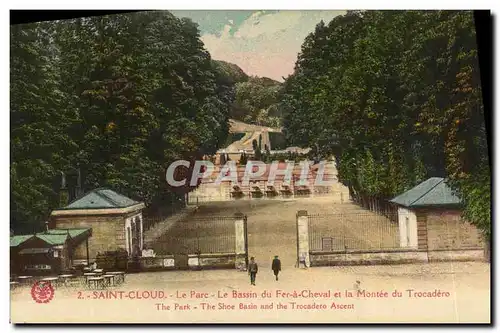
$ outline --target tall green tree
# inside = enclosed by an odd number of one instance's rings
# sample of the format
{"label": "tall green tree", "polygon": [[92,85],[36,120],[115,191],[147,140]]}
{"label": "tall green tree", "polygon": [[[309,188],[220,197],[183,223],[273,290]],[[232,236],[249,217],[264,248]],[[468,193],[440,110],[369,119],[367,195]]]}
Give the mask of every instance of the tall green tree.
{"label": "tall green tree", "polygon": [[52,186],[53,179],[63,172],[78,168],[82,171],[84,189],[88,190],[102,186],[109,187],[135,199],[145,201],[148,206],[161,206],[172,202],[171,198],[180,197],[193,188],[187,186],[181,189],[169,188],[164,179],[165,171],[169,164],[178,159],[195,160],[214,153],[226,141],[230,108],[234,99],[234,84],[212,60],[201,42],[197,26],[190,20],[177,18],[167,11],[102,16],[50,22],[12,28],[11,43],[12,149],[11,177],[13,184],[12,214],[20,221],[41,219],[57,206],[57,185]]}
{"label": "tall green tree", "polygon": [[338,162],[339,178],[350,187],[352,193],[356,198],[369,197],[388,199],[414,186],[430,176],[445,177],[464,203],[464,216],[490,235],[490,180],[473,19],[471,11],[350,11],[345,15],[336,17],[328,24],[321,22],[305,40],[293,74],[285,81],[282,102],[286,109],[285,132],[290,143],[315,147],[324,157],[336,155]]}
{"label": "tall green tree", "polygon": [[49,48],[52,32],[49,24],[30,24],[28,25],[12,25],[10,33],[10,103],[11,137],[10,143],[11,157],[10,173],[11,181],[11,220],[17,227],[27,231],[32,231],[32,226],[37,225],[47,217],[49,207],[57,205],[59,196],[54,181],[69,164],[68,154],[74,147],[75,143],[67,132],[74,120],[74,111],[59,108],[65,96],[59,88],[60,76],[54,63],[53,49]]}

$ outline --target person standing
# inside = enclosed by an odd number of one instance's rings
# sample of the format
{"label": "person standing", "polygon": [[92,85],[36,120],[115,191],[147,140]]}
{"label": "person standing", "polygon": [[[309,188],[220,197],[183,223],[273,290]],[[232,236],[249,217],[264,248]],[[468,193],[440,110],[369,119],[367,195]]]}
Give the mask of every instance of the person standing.
{"label": "person standing", "polygon": [[250,276],[250,280],[251,284],[255,286],[256,275],[258,271],[258,266],[256,262],[254,257],[251,257],[250,260],[248,268],[248,271]]}
{"label": "person standing", "polygon": [[278,280],[278,275],[281,270],[281,262],[277,255],[276,255],[273,260],[272,263],[272,270],[274,273],[276,280],[277,282]]}

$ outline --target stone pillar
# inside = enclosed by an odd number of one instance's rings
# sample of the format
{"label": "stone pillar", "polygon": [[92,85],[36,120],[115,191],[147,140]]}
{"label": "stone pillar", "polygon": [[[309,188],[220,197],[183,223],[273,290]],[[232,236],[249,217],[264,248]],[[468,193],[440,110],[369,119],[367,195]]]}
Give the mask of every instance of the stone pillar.
{"label": "stone pillar", "polygon": [[200,266],[200,260],[198,255],[196,254],[189,254],[188,257],[188,267],[191,269],[198,269]]}
{"label": "stone pillar", "polygon": [[246,270],[246,250],[245,241],[246,237],[245,232],[245,216],[241,213],[236,213],[234,216],[235,222],[234,220],[235,228],[235,268],[241,270]]}
{"label": "stone pillar", "polygon": [[308,218],[307,211],[302,210],[297,213],[297,268],[305,268],[310,267],[309,245],[308,226]]}
{"label": "stone pillar", "polygon": [[139,215],[140,227],[140,249],[141,253],[144,248],[144,237],[143,220],[142,215]]}

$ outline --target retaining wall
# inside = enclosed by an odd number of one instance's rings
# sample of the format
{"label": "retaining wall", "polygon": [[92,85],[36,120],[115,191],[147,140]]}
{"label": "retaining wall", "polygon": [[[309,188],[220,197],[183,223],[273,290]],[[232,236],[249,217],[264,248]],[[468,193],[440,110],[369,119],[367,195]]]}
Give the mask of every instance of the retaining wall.
{"label": "retaining wall", "polygon": [[325,252],[309,252],[311,266],[338,266],[361,265],[388,264],[400,264],[445,261],[484,261],[484,249],[478,248],[472,249],[448,250],[440,250],[430,251],[414,249],[378,251],[359,251]]}
{"label": "retaining wall", "polygon": [[[176,263],[176,256],[172,255],[165,255],[153,257],[143,257],[139,258],[139,271],[162,271],[178,269],[189,269],[193,270],[200,269],[216,269],[225,268],[227,269],[236,268],[236,253],[222,253],[220,254],[199,254],[201,255],[191,254],[187,256],[187,265]],[[133,262],[130,262],[129,267],[134,267]]]}

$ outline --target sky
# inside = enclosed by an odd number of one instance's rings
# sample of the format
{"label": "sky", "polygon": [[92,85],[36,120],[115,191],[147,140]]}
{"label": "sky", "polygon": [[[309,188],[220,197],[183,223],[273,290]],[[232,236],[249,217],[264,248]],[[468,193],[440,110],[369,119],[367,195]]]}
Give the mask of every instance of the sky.
{"label": "sky", "polygon": [[173,14],[179,17],[188,17],[198,24],[202,40],[213,59],[222,60],[236,64],[248,74],[263,77],[268,77],[282,82],[284,78],[293,73],[295,63],[305,37],[314,30],[316,24],[322,20],[326,23],[330,22],[335,16],[342,15],[346,11],[233,11],[172,11]]}

